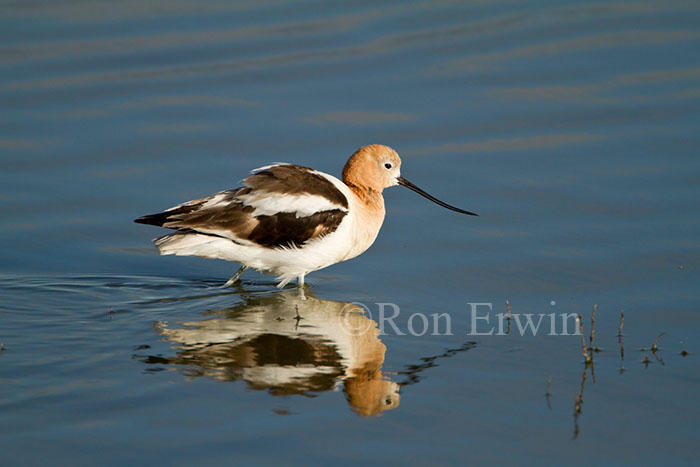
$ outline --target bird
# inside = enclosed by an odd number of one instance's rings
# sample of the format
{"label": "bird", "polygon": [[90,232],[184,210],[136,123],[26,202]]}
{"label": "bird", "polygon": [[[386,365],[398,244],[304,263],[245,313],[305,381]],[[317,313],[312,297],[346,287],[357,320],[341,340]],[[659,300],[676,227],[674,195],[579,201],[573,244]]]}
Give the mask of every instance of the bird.
{"label": "bird", "polygon": [[401,159],[395,150],[386,145],[370,144],[360,148],[351,155],[342,171],[342,181],[331,175],[297,164],[277,163],[255,169],[242,181],[243,187],[221,191],[211,196],[185,202],[159,213],[140,217],[133,222],[167,228],[175,231],[153,240],[161,255],[194,256],[238,262],[241,267],[223,286],[230,286],[237,282],[249,267],[262,273],[277,275],[277,287],[282,288],[296,278],[298,288],[303,289],[306,274],[354,258],[366,251],[375,241],[385,217],[385,207],[382,193],[385,188],[401,185],[450,210],[473,216],[478,214],[455,207],[437,199],[401,176]]}
{"label": "bird", "polygon": [[[157,357],[157,364],[185,365],[196,368],[196,377],[206,377],[221,381],[245,380],[251,389],[266,390],[272,395],[308,394],[314,392],[342,389],[353,411],[362,416],[377,416],[400,405],[400,386],[383,368],[387,348],[382,341],[379,326],[359,304],[319,299],[311,293],[302,295],[290,290],[272,294],[244,294],[242,301],[229,308],[206,314],[204,318],[180,323],[156,322],[154,328],[162,337],[171,342],[177,351],[174,355]],[[314,323],[300,328],[300,319],[305,323]],[[261,352],[262,348],[275,350]]]}

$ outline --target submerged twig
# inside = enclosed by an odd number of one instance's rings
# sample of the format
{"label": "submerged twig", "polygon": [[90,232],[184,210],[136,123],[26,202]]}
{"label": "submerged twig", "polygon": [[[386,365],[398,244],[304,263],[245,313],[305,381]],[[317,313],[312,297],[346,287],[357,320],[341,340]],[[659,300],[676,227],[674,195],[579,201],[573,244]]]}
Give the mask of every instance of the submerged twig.
{"label": "submerged twig", "polygon": [[653,354],[657,362],[658,362],[663,366],[665,366],[665,364],[662,358],[655,352],[653,352]]}
{"label": "submerged twig", "polygon": [[652,351],[655,355],[658,349],[658,348],[657,344],[660,338],[664,336],[665,333],[663,331],[656,339],[650,350]]}
{"label": "submerged twig", "polygon": [[618,341],[620,345],[620,355],[621,359],[620,366],[620,372],[621,376],[625,372],[624,361],[624,347],[622,337],[623,336],[622,331],[624,323],[624,310],[620,310],[620,322],[618,330]]}
{"label": "submerged twig", "polygon": [[506,300],[505,303],[506,303],[507,313],[506,320],[507,318],[507,326],[506,335],[509,335],[511,323],[511,309],[510,304],[508,300]]}
{"label": "submerged twig", "polygon": [[597,308],[597,304],[594,304],[591,317],[591,328],[589,340],[589,349],[592,355],[592,353],[594,349],[593,345],[595,333],[595,317]]}
{"label": "submerged twig", "polygon": [[551,412],[552,408],[550,400],[551,392],[550,394],[551,382],[552,379],[550,375],[547,380],[546,391],[546,399],[547,407]]}
{"label": "submerged twig", "polygon": [[621,314],[619,327],[618,330],[618,337],[621,337],[622,335],[622,331],[624,323],[624,310],[621,310]]}
{"label": "submerged twig", "polygon": [[[573,440],[577,439],[579,433],[578,416],[582,413],[583,397],[585,388],[585,384],[589,367],[588,363],[584,368],[582,375],[579,394],[574,396],[575,405],[574,416],[574,429]],[[592,365],[589,366],[593,369]]]}
{"label": "submerged twig", "polygon": [[580,415],[581,411],[582,400],[580,399],[578,395],[574,395],[574,412],[573,416],[574,420],[574,431],[572,439],[575,440],[578,438],[579,433],[578,416]]}
{"label": "submerged twig", "polygon": [[582,314],[578,314],[577,321],[578,321],[579,329],[579,333],[581,337],[582,353],[584,357],[585,361],[587,365],[592,361],[592,357],[588,354],[587,348],[585,344],[585,340],[583,330]]}
{"label": "submerged twig", "polygon": [[624,365],[624,348],[621,334],[618,334],[618,339],[620,346],[620,355],[621,359],[620,366],[620,374],[623,374],[625,370]]}

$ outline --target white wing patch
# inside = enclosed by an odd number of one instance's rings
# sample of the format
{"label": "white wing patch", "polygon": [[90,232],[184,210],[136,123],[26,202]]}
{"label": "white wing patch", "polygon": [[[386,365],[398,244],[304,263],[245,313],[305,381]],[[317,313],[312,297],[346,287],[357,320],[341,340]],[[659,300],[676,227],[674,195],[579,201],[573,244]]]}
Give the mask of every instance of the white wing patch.
{"label": "white wing patch", "polygon": [[247,194],[236,196],[245,205],[250,206],[255,208],[252,214],[254,217],[261,216],[272,216],[281,213],[295,213],[297,218],[310,216],[320,212],[332,210],[341,210],[347,213],[347,209],[342,206],[331,201],[325,197],[307,194],[299,194],[293,195],[282,193],[271,193],[257,190]]}
{"label": "white wing patch", "polygon": [[231,204],[231,198],[229,193],[220,192],[213,196],[202,205],[199,209],[208,209],[216,207],[225,207]]}
{"label": "white wing patch", "polygon": [[[230,204],[231,200],[230,198],[230,194],[224,191],[211,196],[207,198],[202,198],[189,201],[180,204],[170,208],[163,212],[168,212],[176,210],[180,208],[188,206],[201,205],[197,207],[197,210],[214,207],[218,205],[222,205],[222,207]],[[228,198],[230,199],[226,199],[228,194]]]}
{"label": "white wing patch", "polygon": [[269,169],[277,166],[292,165],[290,163],[282,162],[275,162],[275,163],[265,166],[254,169],[250,171],[251,174],[255,174]]}

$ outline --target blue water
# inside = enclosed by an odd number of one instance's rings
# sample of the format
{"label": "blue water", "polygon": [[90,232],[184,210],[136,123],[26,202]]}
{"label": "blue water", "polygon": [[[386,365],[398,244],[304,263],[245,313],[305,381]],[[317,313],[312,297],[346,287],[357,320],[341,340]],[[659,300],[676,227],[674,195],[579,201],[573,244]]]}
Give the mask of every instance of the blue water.
{"label": "blue water", "polygon": [[[62,2],[39,0],[0,3],[0,445],[4,465],[71,464],[358,463],[693,464],[698,455],[700,287],[700,157],[700,5],[696,2],[332,2]],[[159,257],[150,240],[164,232],[131,222],[134,218],[239,185],[250,169],[278,161],[300,163],[338,176],[346,159],[359,145],[390,144],[403,158],[402,175],[439,198],[481,215],[475,219],[444,210],[400,187],[386,190],[387,218],[376,242],[363,256],[309,275],[306,301],[292,288],[278,293],[272,278],[248,271],[240,288],[220,289],[237,265],[197,258]],[[582,314],[587,344],[593,305],[597,305],[593,365],[585,365],[579,336],[550,335],[549,314]],[[538,333],[518,332],[526,314],[545,315]],[[508,299],[513,315],[507,335],[499,336],[497,313],[505,313]],[[471,313],[475,303],[491,304],[488,324]],[[433,313],[449,316],[451,333],[433,323]],[[621,310],[626,313],[621,340],[618,336]],[[488,313],[488,305],[475,305],[480,317]],[[363,331],[348,335],[343,322]]]}

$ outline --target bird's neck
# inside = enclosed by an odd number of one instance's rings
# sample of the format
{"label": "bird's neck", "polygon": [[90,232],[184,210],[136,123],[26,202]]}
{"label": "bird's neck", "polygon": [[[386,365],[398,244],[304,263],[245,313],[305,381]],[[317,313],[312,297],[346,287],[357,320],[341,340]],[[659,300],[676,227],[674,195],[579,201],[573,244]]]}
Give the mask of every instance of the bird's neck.
{"label": "bird's neck", "polygon": [[381,192],[369,187],[355,184],[351,182],[344,182],[362,203],[371,210],[384,210],[384,200]]}
{"label": "bird's neck", "polygon": [[353,199],[351,203],[352,209],[352,217],[355,227],[351,233],[352,240],[351,243],[352,246],[343,259],[349,259],[357,256],[369,248],[376,238],[383,222],[385,215],[384,201],[381,192],[370,188],[347,183],[346,183],[352,194]]}

